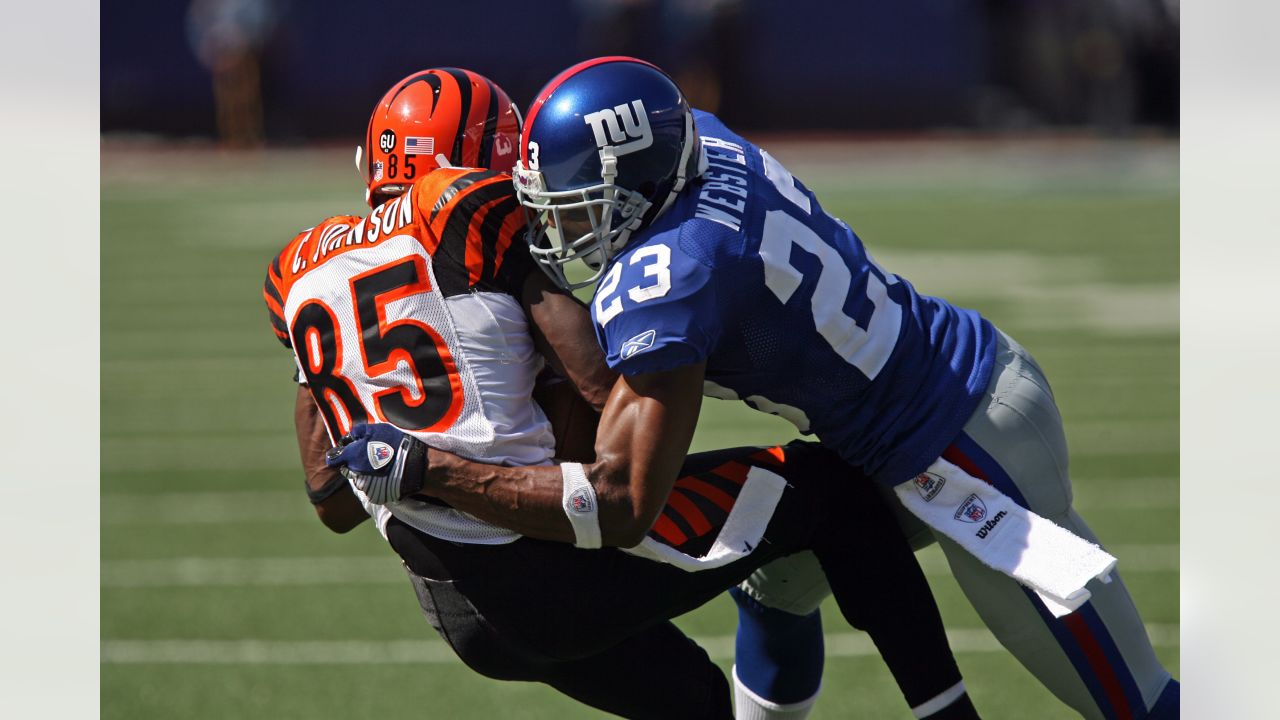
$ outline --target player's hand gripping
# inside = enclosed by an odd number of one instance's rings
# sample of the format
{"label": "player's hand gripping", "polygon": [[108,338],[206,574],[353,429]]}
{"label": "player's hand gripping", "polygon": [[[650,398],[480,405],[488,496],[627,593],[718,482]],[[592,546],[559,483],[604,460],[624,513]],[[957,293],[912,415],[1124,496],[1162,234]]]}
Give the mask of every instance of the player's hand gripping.
{"label": "player's hand gripping", "polygon": [[402,499],[422,490],[425,472],[428,466],[427,445],[389,423],[355,425],[348,434],[339,439],[338,445],[326,451],[326,465],[335,467],[375,504],[382,505]]}

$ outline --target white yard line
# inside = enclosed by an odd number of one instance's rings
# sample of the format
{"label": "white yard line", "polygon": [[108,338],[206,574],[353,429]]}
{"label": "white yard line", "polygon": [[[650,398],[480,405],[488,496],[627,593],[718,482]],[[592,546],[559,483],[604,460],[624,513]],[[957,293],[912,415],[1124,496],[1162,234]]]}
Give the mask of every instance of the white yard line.
{"label": "white yard line", "polygon": [[[104,526],[198,524],[249,522],[316,522],[302,492],[298,490],[263,490],[192,492],[102,493],[100,521]],[[1076,490],[1075,508],[1082,510],[1171,508],[1179,506],[1178,479],[1173,477],[1152,477],[1103,479],[1084,477],[1073,480]]]}
{"label": "white yard line", "polygon": [[205,558],[186,557],[169,559],[104,561],[101,565],[101,585],[105,588],[188,587],[247,587],[400,584],[408,585],[408,580],[396,556],[389,548],[385,554],[373,556],[329,557]]}
{"label": "white yard line", "polygon": [[[417,640],[395,641],[275,641],[251,640],[104,640],[101,644],[101,662],[105,664],[222,664],[245,665],[330,665],[461,664],[453,653],[442,641]],[[878,655],[876,648],[863,632],[827,633],[824,638],[826,657],[865,657]],[[996,639],[984,628],[963,628],[946,631],[953,651],[958,654],[1005,652]],[[716,660],[727,660],[733,657],[734,635],[693,637]],[[1179,647],[1179,626],[1175,624],[1146,625],[1154,646],[1167,648]]]}
{"label": "white yard line", "polygon": [[237,435],[231,452],[226,444],[198,439],[198,433],[182,437],[139,435],[103,438],[101,442],[101,466],[107,472],[195,471],[199,472],[278,471],[283,479],[301,480],[295,433],[285,424],[280,432]]}
{"label": "white yard line", "polygon": [[1179,479],[1172,477],[1151,477],[1147,478],[1130,478],[1109,480],[1081,479],[1073,480],[1074,492],[1073,507],[1087,517],[1089,511],[1167,509],[1179,507]]}
{"label": "white yard line", "polygon": [[1065,423],[1065,429],[1072,456],[1102,456],[1144,453],[1177,453],[1180,448],[1179,423],[1178,418],[1153,418],[1147,419],[1090,420]]}
{"label": "white yard line", "polygon": [[102,497],[101,521],[103,525],[136,525],[205,524],[262,521],[287,521],[301,519],[315,523],[314,514],[307,507],[305,496],[300,488],[290,491],[158,492],[154,493],[104,493]]}
{"label": "white yard line", "polygon": [[999,251],[922,251],[877,249],[873,241],[868,248],[883,267],[910,280],[920,292],[945,297],[964,306],[970,297],[978,301],[995,299],[1011,303],[1004,320],[1045,329],[1089,329],[1129,336],[1138,333],[1166,334],[1177,333],[1179,326],[1179,286],[1175,283],[1132,285],[1102,281],[1101,258],[1087,256],[1071,257],[1046,256],[1029,252],[1003,250]]}
{"label": "white yard line", "polygon": [[[332,585],[408,584],[397,558],[389,551],[384,555],[336,557],[197,558],[143,559],[104,561],[101,565],[101,587],[106,588],[199,587],[221,586],[230,587],[315,586]],[[1120,573],[1156,573],[1179,572],[1179,546],[1175,544],[1121,544],[1107,547],[1120,561]],[[938,576],[949,575],[950,571],[940,550],[929,548],[917,555],[926,575]]]}

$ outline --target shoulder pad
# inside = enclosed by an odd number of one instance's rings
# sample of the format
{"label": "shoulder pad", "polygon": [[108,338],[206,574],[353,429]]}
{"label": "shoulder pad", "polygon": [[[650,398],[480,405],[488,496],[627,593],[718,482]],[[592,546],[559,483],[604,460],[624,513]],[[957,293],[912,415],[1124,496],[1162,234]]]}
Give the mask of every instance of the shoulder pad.
{"label": "shoulder pad", "polygon": [[414,205],[429,229],[424,245],[436,264],[437,279],[445,296],[455,295],[471,289],[484,289],[515,293],[514,283],[524,277],[532,266],[527,261],[527,250],[520,238],[526,225],[525,215],[516,197],[510,174],[487,170],[450,168],[435,171],[425,178],[421,187],[415,186]]}

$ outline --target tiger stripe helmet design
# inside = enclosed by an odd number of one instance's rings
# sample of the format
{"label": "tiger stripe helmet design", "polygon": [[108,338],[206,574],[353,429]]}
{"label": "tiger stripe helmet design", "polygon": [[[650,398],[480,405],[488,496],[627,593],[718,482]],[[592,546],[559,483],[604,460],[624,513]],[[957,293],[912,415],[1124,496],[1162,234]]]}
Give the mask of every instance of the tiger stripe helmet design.
{"label": "tiger stripe helmet design", "polygon": [[469,70],[454,68],[434,68],[409,75],[391,87],[375,107],[370,119],[364,145],[356,148],[356,165],[366,183],[366,200],[372,208],[401,193],[423,174],[438,167],[436,155],[443,155],[451,166],[483,168],[509,173],[516,160],[521,121],[518,109],[502,89],[486,77]]}

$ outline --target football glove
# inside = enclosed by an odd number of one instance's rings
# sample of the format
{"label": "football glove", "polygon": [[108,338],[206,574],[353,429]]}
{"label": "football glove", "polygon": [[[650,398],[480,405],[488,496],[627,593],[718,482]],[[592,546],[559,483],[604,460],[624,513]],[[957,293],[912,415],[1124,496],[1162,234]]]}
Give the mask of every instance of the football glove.
{"label": "football glove", "polygon": [[382,505],[402,499],[421,491],[428,464],[426,444],[390,424],[356,424],[348,434],[339,439],[338,445],[326,451],[326,465],[336,468],[373,503]]}

